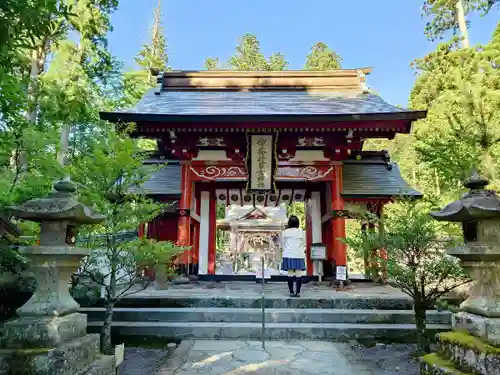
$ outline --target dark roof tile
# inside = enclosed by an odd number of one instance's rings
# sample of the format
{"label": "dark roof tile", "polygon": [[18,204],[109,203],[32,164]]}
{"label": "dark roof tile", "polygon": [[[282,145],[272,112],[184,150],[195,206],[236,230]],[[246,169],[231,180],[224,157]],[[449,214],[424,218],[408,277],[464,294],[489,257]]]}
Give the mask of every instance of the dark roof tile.
{"label": "dark roof tile", "polygon": [[412,112],[389,104],[378,96],[370,93],[311,92],[305,91],[168,91],[155,94],[153,89],[146,93],[136,106],[129,109],[117,111],[116,114],[155,115],[304,115],[341,115],[364,114],[382,114]]}
{"label": "dark roof tile", "polygon": [[393,197],[402,196],[418,198],[423,195],[408,185],[401,175],[398,165],[394,163],[386,164],[381,162],[377,163],[371,161],[367,163],[362,161],[349,161],[344,163],[343,170],[343,190],[342,195],[347,198],[378,197]]}
{"label": "dark roof tile", "polygon": [[166,195],[177,196],[181,194],[181,190],[180,186],[181,180],[181,166],[177,164],[169,164],[152,174],[151,178],[140,187],[134,187],[129,189],[129,193],[136,193],[143,192],[149,195]]}

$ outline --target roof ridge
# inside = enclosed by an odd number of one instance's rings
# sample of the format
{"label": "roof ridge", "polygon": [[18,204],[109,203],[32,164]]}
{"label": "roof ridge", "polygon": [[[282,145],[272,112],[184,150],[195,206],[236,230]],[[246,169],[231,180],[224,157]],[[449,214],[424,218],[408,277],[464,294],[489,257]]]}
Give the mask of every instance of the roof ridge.
{"label": "roof ridge", "polygon": [[204,91],[221,90],[226,91],[255,90],[266,91],[287,90],[292,91],[315,90],[328,90],[338,92],[367,92],[365,76],[371,72],[371,68],[360,68],[358,69],[343,69],[324,71],[294,70],[280,71],[234,71],[230,70],[204,71],[170,71],[159,74],[157,87],[154,93],[159,94],[163,91],[183,91],[187,90]]}

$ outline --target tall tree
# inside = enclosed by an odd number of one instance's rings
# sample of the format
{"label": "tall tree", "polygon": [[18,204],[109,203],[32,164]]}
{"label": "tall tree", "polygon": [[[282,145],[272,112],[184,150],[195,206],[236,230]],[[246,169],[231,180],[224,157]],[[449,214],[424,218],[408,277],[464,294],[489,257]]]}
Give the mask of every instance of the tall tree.
{"label": "tall tree", "polygon": [[500,5],[500,0],[424,0],[422,11],[422,15],[430,19],[426,24],[425,33],[429,40],[442,39],[444,34],[450,30],[455,34],[459,31],[460,27],[459,18],[462,7],[464,15],[475,12],[485,15],[495,6]]}
{"label": "tall tree", "polygon": [[413,299],[413,303],[417,332],[417,341],[421,354],[429,353],[431,339],[426,330],[426,311],[433,309],[438,299],[456,288],[469,282],[464,270],[460,266],[458,260],[446,254],[446,248],[452,244],[447,235],[448,226],[438,223],[430,217],[429,212],[434,202],[428,202],[402,201],[390,207],[390,213],[385,224],[387,229],[384,233],[375,233],[371,232],[361,233],[359,237],[349,238],[345,241],[355,249],[362,252],[366,249],[385,248],[388,253],[388,273],[392,283]]}
{"label": "tall tree", "polygon": [[[283,55],[279,53],[273,53],[267,60],[261,51],[260,47],[260,43],[255,35],[249,34],[245,34],[240,40],[235,52],[233,56],[228,61],[226,65],[231,69],[242,71],[277,71],[286,70],[288,63]],[[219,58],[215,57],[216,58],[207,58],[205,61],[205,69],[212,70],[219,69]]]}
{"label": "tall tree", "polygon": [[419,74],[411,94],[411,103],[414,108],[428,109],[428,117],[420,122],[415,134],[416,138],[415,147],[418,156],[427,166],[436,169],[446,189],[457,191],[461,187],[460,182],[469,174],[471,169],[479,166],[481,172],[488,176],[494,186],[500,187],[500,170],[494,160],[500,157],[500,128],[498,118],[500,107],[500,77],[498,66],[500,59],[500,23],[488,45],[465,49],[458,47],[457,40],[439,46],[436,51],[414,62]]}
{"label": "tall tree", "polygon": [[156,78],[153,73],[165,71],[169,70],[167,49],[167,45],[161,21],[161,0],[158,0],[158,4],[154,11],[153,20],[153,24],[150,43],[144,45],[135,58],[135,61],[140,70],[131,71],[126,73],[124,77],[125,97],[127,104],[133,104],[139,100],[149,88],[154,87]]}
{"label": "tall tree", "polygon": [[[40,151],[49,156],[57,143],[53,137],[66,122],[60,118],[56,120],[49,117],[52,108],[58,106],[54,101],[58,96],[53,96],[55,89],[62,90],[55,79],[46,79],[47,66],[46,61],[48,55],[53,56],[51,63],[56,67],[60,55],[58,51],[62,49],[67,53],[70,32],[72,38],[77,35],[79,48],[79,60],[75,61],[71,53],[64,56],[70,56],[79,69],[83,67],[85,75],[94,80],[103,80],[106,73],[106,60],[110,59],[106,47],[106,34],[110,29],[109,14],[117,6],[117,0],[81,0],[77,2],[70,0],[64,1],[46,0],[26,1],[22,0],[18,2],[25,8],[11,8],[6,13],[14,20],[7,29],[9,35],[16,35],[3,39],[7,41],[2,47],[2,57],[9,56],[6,64],[0,63],[2,93],[9,93],[9,98],[3,103],[10,103],[10,108],[2,107],[2,118],[8,131],[1,135],[5,144],[11,151],[10,175],[14,176],[14,191],[17,185],[25,191],[27,180],[36,176],[39,181],[44,177],[49,186],[54,174],[40,170]],[[50,105],[42,108],[40,104],[46,100],[50,90]],[[30,148],[34,143],[40,149],[32,155]],[[50,141],[52,148],[48,143],[41,145],[41,140]],[[3,89],[3,82],[9,83],[7,89]],[[41,194],[40,186],[36,185],[36,190]],[[80,80],[76,78],[75,83],[80,84]]]}
{"label": "tall tree", "polygon": [[324,71],[326,70],[341,69],[341,65],[342,59],[338,54],[329,48],[324,42],[319,42],[312,46],[311,51],[307,56],[307,60],[306,62],[305,69],[310,70]]}
{"label": "tall tree", "polygon": [[[144,168],[143,161],[146,156],[138,150],[136,142],[125,134],[119,134],[109,130],[98,138],[91,153],[76,160],[72,165],[74,179],[82,186],[80,193],[83,202],[106,215],[106,221],[98,226],[92,228],[87,245],[93,250],[83,267],[83,275],[104,288],[105,313],[104,322],[101,332],[101,351],[111,355],[114,351],[111,340],[111,328],[114,305],[122,298],[144,288],[148,284],[140,284],[136,274],[138,264],[154,265],[160,259],[165,266],[172,256],[184,250],[169,242],[158,242],[148,239],[138,240],[124,236],[126,232],[135,231],[139,224],[151,220],[160,213],[164,206],[151,200],[139,188],[131,191],[131,187],[141,186],[151,175],[152,170]],[[101,241],[96,241],[96,235],[100,235]],[[105,264],[104,268],[97,265],[101,262]]]}

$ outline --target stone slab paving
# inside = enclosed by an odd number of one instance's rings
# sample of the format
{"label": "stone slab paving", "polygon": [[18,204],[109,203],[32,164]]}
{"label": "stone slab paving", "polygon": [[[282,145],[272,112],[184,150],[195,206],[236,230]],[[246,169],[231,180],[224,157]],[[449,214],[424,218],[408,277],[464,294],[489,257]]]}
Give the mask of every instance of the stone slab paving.
{"label": "stone slab paving", "polygon": [[[235,281],[218,283],[212,282],[200,282],[196,284],[176,285],[170,284],[167,290],[156,290],[153,286],[128,296],[130,298],[139,298],[162,297],[177,298],[175,297],[194,298],[220,297],[229,298],[261,298],[261,284],[253,282],[236,282]],[[368,297],[373,298],[401,298],[408,299],[409,297],[398,289],[392,287],[388,285],[381,285],[376,283],[364,282],[354,283],[344,291],[339,291],[325,283],[309,282],[311,283],[304,284],[301,293],[301,298],[315,298],[320,299],[343,298],[351,298],[355,299]],[[265,284],[265,294],[266,298],[279,298],[288,297],[289,293],[285,282],[270,282]]]}
{"label": "stone slab paving", "polygon": [[173,356],[157,371],[156,375],[281,375],[301,374],[306,375],[318,374],[329,375],[376,375],[371,369],[357,359],[348,343],[338,343],[315,341],[268,341],[264,350],[259,341],[225,341],[197,340],[195,341],[183,341],[177,349]]}

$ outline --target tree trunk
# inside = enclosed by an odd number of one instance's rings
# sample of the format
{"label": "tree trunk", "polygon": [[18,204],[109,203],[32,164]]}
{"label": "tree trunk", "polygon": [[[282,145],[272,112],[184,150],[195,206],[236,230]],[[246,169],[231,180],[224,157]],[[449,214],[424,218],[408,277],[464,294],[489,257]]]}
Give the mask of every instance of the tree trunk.
{"label": "tree trunk", "polygon": [[113,316],[114,302],[108,301],[106,304],[106,308],[104,318],[103,326],[101,332],[100,338],[101,352],[105,354],[114,354],[114,349],[112,343],[112,338],[111,333]]}
{"label": "tree trunk", "polygon": [[70,130],[68,124],[64,123],[62,126],[61,130],[60,141],[60,149],[57,156],[57,160],[60,166],[64,167],[66,163],[66,159],[69,151],[69,134]]}
{"label": "tree trunk", "polygon": [[462,39],[462,47],[465,48],[469,48],[470,45],[469,40],[468,31],[465,17],[465,13],[463,0],[457,0],[456,6],[457,14],[457,20],[460,31],[460,32]]}
{"label": "tree trunk", "polygon": [[414,300],[414,308],[416,324],[417,334],[418,350],[420,355],[426,354],[430,352],[430,344],[426,329],[426,309],[422,301]]}
{"label": "tree trunk", "polygon": [[[43,71],[43,65],[45,60],[38,49],[34,48],[31,55],[31,60],[30,77],[27,88],[28,98],[28,108],[25,114],[26,120],[31,123],[36,123],[37,117],[37,97],[36,90],[37,80],[39,76]],[[27,159],[25,151],[22,144],[23,134],[22,129],[19,136],[19,146],[13,152],[11,158],[11,166],[17,170],[19,176],[24,175],[27,168]]]}
{"label": "tree trunk", "polygon": [[114,349],[112,343],[112,329],[113,311],[116,300],[116,295],[117,279],[116,281],[117,268],[115,263],[117,258],[113,258],[111,262],[111,267],[110,280],[106,303],[106,308],[104,320],[100,338],[101,342],[101,352],[105,354],[114,354]]}

